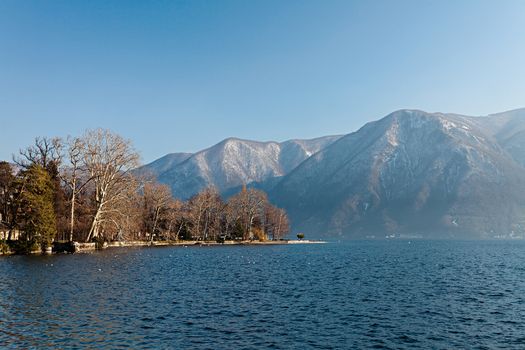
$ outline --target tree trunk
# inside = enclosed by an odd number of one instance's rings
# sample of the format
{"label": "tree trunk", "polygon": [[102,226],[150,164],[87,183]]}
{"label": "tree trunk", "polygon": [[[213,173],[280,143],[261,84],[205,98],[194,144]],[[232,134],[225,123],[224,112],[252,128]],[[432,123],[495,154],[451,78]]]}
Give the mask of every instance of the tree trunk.
{"label": "tree trunk", "polygon": [[203,234],[204,240],[207,240],[208,232],[208,228],[209,214],[207,213],[206,212],[205,219],[206,217],[205,221],[205,225]]}
{"label": "tree trunk", "polygon": [[72,192],[71,203],[70,222],[70,231],[69,240],[70,242],[73,241],[74,227],[74,214],[75,206],[76,194],[74,188]]}
{"label": "tree trunk", "polygon": [[181,231],[184,224],[182,223],[181,223],[177,232],[176,236],[176,240],[178,243],[179,239],[179,236]]}
{"label": "tree trunk", "polygon": [[99,233],[99,223],[101,210],[101,206],[100,204],[97,208],[95,216],[94,216],[90,230],[86,239],[86,242],[90,242],[89,241],[93,236],[93,238],[98,237]]}
{"label": "tree trunk", "polygon": [[150,242],[153,242],[153,236],[156,230],[157,226],[158,219],[160,208],[161,207],[157,207],[155,211],[154,218],[154,220],[151,234],[150,235]]}

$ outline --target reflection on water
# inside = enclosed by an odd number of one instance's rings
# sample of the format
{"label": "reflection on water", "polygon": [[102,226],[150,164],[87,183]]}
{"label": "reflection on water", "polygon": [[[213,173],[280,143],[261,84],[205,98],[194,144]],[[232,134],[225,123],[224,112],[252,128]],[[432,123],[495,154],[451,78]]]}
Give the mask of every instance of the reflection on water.
{"label": "reflection on water", "polygon": [[24,256],[0,257],[0,345],[5,348],[191,348],[227,349],[238,348],[408,348],[524,348],[525,341],[525,242],[364,241],[341,244],[311,245],[115,249],[89,254],[49,256]]}

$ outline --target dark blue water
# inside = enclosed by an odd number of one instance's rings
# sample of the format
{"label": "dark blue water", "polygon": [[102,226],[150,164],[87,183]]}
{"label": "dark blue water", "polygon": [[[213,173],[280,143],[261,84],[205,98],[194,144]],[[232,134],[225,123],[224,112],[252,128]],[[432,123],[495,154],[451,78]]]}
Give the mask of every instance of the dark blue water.
{"label": "dark blue water", "polygon": [[115,249],[89,254],[50,256],[26,256],[0,257],[0,348],[65,348],[244,349],[291,349],[376,348],[380,349],[525,348],[525,242],[368,241],[339,244],[313,245]]}

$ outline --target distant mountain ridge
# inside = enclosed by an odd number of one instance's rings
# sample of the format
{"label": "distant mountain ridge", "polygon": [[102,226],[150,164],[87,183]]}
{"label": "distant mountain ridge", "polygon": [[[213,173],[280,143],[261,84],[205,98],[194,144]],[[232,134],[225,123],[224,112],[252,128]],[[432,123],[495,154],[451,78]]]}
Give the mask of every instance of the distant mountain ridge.
{"label": "distant mountain ridge", "polygon": [[341,136],[328,136],[309,140],[291,140],[280,143],[276,142],[262,142],[231,138],[226,139],[211,147],[193,154],[181,153],[170,154],[140,168],[139,172],[148,172],[155,176],[161,183],[169,184],[175,197],[186,199],[208,186],[214,186],[221,192],[246,184],[269,181],[270,179],[282,177],[292,170],[303,161],[340,137]]}
{"label": "distant mountain ridge", "polygon": [[[164,171],[157,176],[160,181],[169,184],[176,196],[187,198],[205,186],[214,185],[224,194],[244,183],[265,189],[272,200],[289,212],[294,229],[303,231],[311,236],[354,238],[393,236],[439,238],[468,238],[525,237],[525,108],[512,111],[481,117],[410,110],[397,111],[377,121],[368,123],[357,131],[343,136],[333,136],[311,140],[294,140],[281,143],[228,139],[210,148],[194,154],[180,162],[173,160],[170,166],[156,166]],[[166,159],[160,164],[169,164]]]}
{"label": "distant mountain ridge", "polygon": [[193,154],[191,153],[170,153],[138,169],[138,172],[144,174],[150,174],[156,177],[161,174],[171,169],[187,159]]}

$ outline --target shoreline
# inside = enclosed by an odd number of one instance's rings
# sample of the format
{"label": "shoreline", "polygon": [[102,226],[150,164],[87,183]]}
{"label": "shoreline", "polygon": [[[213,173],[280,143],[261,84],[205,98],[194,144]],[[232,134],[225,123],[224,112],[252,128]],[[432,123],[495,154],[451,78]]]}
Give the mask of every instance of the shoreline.
{"label": "shoreline", "polygon": [[[307,244],[324,244],[328,242],[317,240],[290,240],[268,241],[237,241],[229,240],[224,242],[208,241],[155,241],[151,242],[147,241],[128,241],[104,242],[101,246],[96,243],[64,242],[57,242],[54,244],[52,254],[77,253],[84,253],[99,250],[104,250],[112,248],[128,248],[169,247],[184,246],[182,247],[197,246],[203,246],[207,247],[220,246],[258,246],[281,245],[286,245],[290,244],[294,245]],[[39,249],[26,254],[18,254],[19,255],[34,255],[39,254],[50,255],[42,253]],[[0,256],[18,255],[13,251],[4,252],[0,252]]]}
{"label": "shoreline", "polygon": [[[327,243],[326,241],[314,240],[293,240],[271,241],[235,241],[230,241],[221,242],[211,241],[159,241],[155,242],[135,241],[113,242],[109,242],[101,249],[116,248],[139,247],[157,247],[180,246],[211,246],[250,246],[248,245],[257,246],[282,245],[295,244],[323,244]],[[82,247],[81,250],[96,250],[96,247]],[[85,243],[81,245],[87,244]]]}

